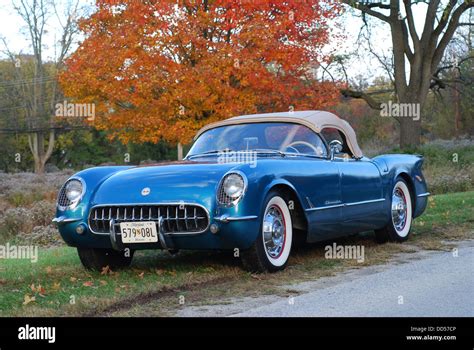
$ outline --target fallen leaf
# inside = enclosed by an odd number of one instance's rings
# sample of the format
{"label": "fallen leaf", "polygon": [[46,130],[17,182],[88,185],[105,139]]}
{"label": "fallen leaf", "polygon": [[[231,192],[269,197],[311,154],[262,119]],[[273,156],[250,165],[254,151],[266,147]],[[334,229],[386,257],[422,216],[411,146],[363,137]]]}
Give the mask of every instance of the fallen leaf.
{"label": "fallen leaf", "polygon": [[54,282],[56,283],[53,283],[52,289],[56,291],[58,291],[60,288],[61,284],[58,282]]}
{"label": "fallen leaf", "polygon": [[45,269],[46,273],[50,274],[52,271],[52,267],[51,266],[47,266]]}
{"label": "fallen leaf", "polygon": [[107,266],[103,267],[101,272],[101,276],[102,275],[112,274],[112,270],[110,268],[108,264]]}
{"label": "fallen leaf", "polygon": [[34,296],[30,297],[30,296],[26,294],[24,297],[24,300],[23,305],[27,305],[32,302],[35,302],[36,300],[36,298]]}
{"label": "fallen leaf", "polygon": [[40,285],[38,285],[37,290],[37,292],[41,295],[42,295],[46,294],[46,292],[44,288]]}
{"label": "fallen leaf", "polygon": [[144,277],[144,273],[146,272],[142,272],[138,275],[141,279],[142,278]]}
{"label": "fallen leaf", "polygon": [[100,280],[100,284],[103,286],[107,285],[108,284],[107,281],[103,280]]}
{"label": "fallen leaf", "polygon": [[261,278],[260,275],[255,274],[251,274],[250,276],[255,279],[260,280],[262,280],[262,276]]}
{"label": "fallen leaf", "polygon": [[83,286],[88,287],[92,287],[94,283],[92,282],[94,281],[87,281],[83,283]]}
{"label": "fallen leaf", "polygon": [[45,294],[45,289],[40,285],[42,284],[38,284],[36,287],[34,283],[30,285],[30,290],[31,288],[32,292],[41,294]]}
{"label": "fallen leaf", "polygon": [[77,278],[75,277],[70,277],[70,281],[72,282],[76,282],[77,280]]}

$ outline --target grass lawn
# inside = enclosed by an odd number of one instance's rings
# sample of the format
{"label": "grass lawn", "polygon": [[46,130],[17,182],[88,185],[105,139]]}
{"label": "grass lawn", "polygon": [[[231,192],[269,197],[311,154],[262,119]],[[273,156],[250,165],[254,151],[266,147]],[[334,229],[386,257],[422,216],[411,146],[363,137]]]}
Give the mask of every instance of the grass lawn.
{"label": "grass lawn", "polygon": [[70,247],[50,248],[40,248],[38,263],[33,263],[27,260],[0,260],[0,316],[79,316],[83,315],[100,316],[155,316],[172,315],[175,309],[191,304],[224,303],[232,297],[258,295],[268,293],[287,294],[292,292],[281,287],[292,283],[330,275],[345,269],[383,263],[399,252],[412,252],[418,249],[450,249],[453,243],[445,241],[474,238],[474,191],[433,196],[430,200],[426,213],[414,221],[413,236],[404,244],[375,244],[370,233],[339,240],[339,244],[356,244],[365,246],[365,260],[362,264],[352,260],[329,260],[324,258],[324,246],[331,243],[326,242],[311,245],[294,253],[286,270],[276,274],[252,275],[241,269],[239,261],[230,254],[222,253],[183,252],[176,256],[156,251],[138,252],[130,269],[118,271],[104,269],[103,273],[86,271],[81,266],[75,249]]}

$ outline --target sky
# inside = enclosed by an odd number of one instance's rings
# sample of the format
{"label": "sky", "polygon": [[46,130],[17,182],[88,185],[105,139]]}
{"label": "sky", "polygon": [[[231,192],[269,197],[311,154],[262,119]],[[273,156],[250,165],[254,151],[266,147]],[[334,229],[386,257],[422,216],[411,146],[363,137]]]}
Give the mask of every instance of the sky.
{"label": "sky", "polygon": [[[346,69],[350,79],[357,80],[359,74],[369,79],[385,74],[377,60],[367,53],[367,46],[358,47],[356,43],[357,36],[362,24],[362,20],[354,15],[359,11],[350,11],[337,20],[343,26],[339,33],[343,33],[347,38],[337,45],[331,42],[326,49],[326,52],[336,51],[339,54],[348,54],[357,52],[360,57],[352,59],[347,65]],[[12,2],[17,2],[20,0],[0,0],[0,37],[6,38],[7,43],[11,51],[16,52],[28,53],[30,49],[24,35],[25,31],[22,21],[13,9]],[[375,27],[371,31],[373,46],[380,52],[385,52],[388,56],[391,48],[391,40],[388,25],[376,19],[371,18],[369,22]],[[59,37],[59,23],[57,18],[54,13],[49,16],[46,40],[47,47],[45,59],[54,58],[55,54],[54,43]],[[424,24],[424,14],[426,10],[426,4],[421,4],[414,7],[415,24],[419,33],[420,33]],[[80,5],[86,7],[92,8],[94,0],[80,0]],[[67,0],[54,0],[60,11],[62,7]],[[0,41],[0,57],[5,45]]]}
{"label": "sky", "polygon": [[[27,39],[25,39],[25,25],[21,17],[18,16],[14,10],[13,3],[19,3],[19,0],[0,0],[0,38],[2,37],[6,39],[9,50],[16,53],[31,53],[31,48]],[[47,47],[45,59],[51,59],[55,57],[55,41],[59,40],[61,32],[60,22],[54,12],[49,15],[46,29],[48,32],[45,38],[45,43]],[[58,13],[64,12],[64,7],[68,0],[54,0],[57,5]],[[80,0],[80,6],[92,6],[94,2],[93,0]],[[0,56],[5,49],[3,42],[0,42]]]}

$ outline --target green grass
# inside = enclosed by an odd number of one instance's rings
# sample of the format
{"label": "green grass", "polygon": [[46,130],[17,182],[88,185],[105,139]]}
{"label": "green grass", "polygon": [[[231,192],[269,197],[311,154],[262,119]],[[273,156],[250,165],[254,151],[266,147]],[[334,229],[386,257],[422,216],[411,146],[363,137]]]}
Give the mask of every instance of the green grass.
{"label": "green grass", "polygon": [[469,192],[463,192],[438,195],[429,197],[427,209],[423,215],[414,221],[415,232],[420,233],[429,231],[434,227],[456,225],[470,225],[471,230],[474,224],[474,191]]}
{"label": "green grass", "polygon": [[[210,280],[242,274],[236,263],[216,254],[214,259],[206,253],[188,253],[178,259],[172,258],[165,252],[141,252],[137,254],[130,269],[105,274],[83,270],[75,249],[67,247],[49,249],[40,249],[38,263],[33,263],[27,260],[3,260],[0,266],[0,315],[33,315],[38,313],[38,308],[44,309],[39,314],[46,315],[76,315],[85,312],[99,311],[124,298],[131,298],[135,295],[158,291],[172,290],[177,287],[182,288],[194,283],[205,283]],[[25,296],[35,297],[35,301],[23,306]],[[40,285],[44,291],[37,290]],[[75,304],[70,303],[75,299]],[[34,284],[34,290],[30,287]]]}
{"label": "green grass", "polygon": [[[273,293],[288,293],[278,289],[281,285],[330,275],[347,268],[384,263],[398,252],[409,252],[413,245],[426,249],[441,249],[443,240],[473,238],[474,192],[465,192],[430,197],[428,209],[423,216],[415,220],[413,236],[406,244],[394,244],[376,245],[368,234],[341,240],[342,244],[363,244],[366,248],[366,262],[360,265],[350,261],[328,260],[324,258],[324,243],[310,246],[292,255],[289,267],[284,271],[277,274],[254,276],[242,270],[238,261],[231,254],[196,252],[184,252],[175,257],[163,252],[154,251],[138,252],[130,269],[105,274],[83,270],[74,248],[67,247],[39,249],[39,258],[37,264],[26,260],[0,260],[0,316],[56,316],[105,315],[167,315],[169,311],[179,307],[179,296],[184,295],[189,302],[202,303],[218,300],[222,302],[228,297]],[[36,299],[24,305],[25,297]]]}

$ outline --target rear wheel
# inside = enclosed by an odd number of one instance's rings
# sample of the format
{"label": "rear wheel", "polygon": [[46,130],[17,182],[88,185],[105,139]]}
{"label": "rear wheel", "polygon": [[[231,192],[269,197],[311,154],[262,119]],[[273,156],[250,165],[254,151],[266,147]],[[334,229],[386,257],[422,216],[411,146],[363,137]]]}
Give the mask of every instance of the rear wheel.
{"label": "rear wheel", "polygon": [[133,250],[121,252],[109,249],[83,248],[77,248],[79,257],[82,264],[86,269],[100,271],[105,267],[108,266],[112,269],[118,269],[128,267],[131,263],[133,256],[134,251]]}
{"label": "rear wheel", "polygon": [[381,243],[389,241],[394,242],[402,242],[407,240],[409,236],[412,222],[412,200],[410,191],[405,181],[398,177],[392,192],[391,213],[391,219],[386,227],[375,231],[376,240]]}
{"label": "rear wheel", "polygon": [[276,192],[271,191],[267,196],[264,213],[259,235],[250,249],[242,253],[242,259],[244,267],[248,270],[254,272],[274,272],[282,270],[286,267],[291,250],[293,234],[291,215],[286,201]]}

